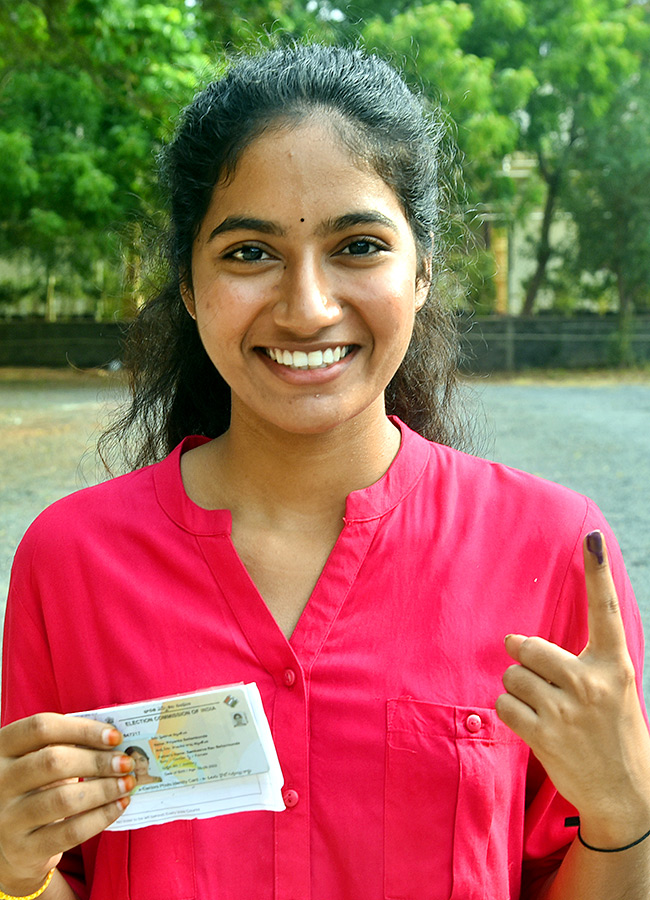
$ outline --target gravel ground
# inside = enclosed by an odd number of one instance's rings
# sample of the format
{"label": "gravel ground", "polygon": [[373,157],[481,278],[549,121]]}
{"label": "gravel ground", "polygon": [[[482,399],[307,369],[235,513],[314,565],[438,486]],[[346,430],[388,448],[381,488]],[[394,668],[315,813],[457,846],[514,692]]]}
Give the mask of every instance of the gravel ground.
{"label": "gravel ground", "polygon": [[[649,495],[650,375],[633,377],[597,376],[545,377],[477,380],[473,388],[480,424],[480,454],[561,483],[595,499],[617,532],[647,629],[650,636],[650,512]],[[5,369],[0,371],[0,596],[4,604],[12,555],[23,532],[41,510],[56,499],[102,477],[93,457],[93,439],[101,422],[115,404],[119,383],[112,377],[71,372]],[[650,700],[650,670],[646,674],[646,695]]]}

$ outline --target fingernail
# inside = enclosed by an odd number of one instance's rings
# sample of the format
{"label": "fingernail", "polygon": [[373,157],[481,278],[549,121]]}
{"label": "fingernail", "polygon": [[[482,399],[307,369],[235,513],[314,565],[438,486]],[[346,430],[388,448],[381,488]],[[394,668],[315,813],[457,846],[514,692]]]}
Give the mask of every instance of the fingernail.
{"label": "fingernail", "polygon": [[604,561],[603,542],[603,537],[600,531],[596,530],[591,532],[587,536],[586,545],[588,550],[597,558],[599,565],[602,565]]}
{"label": "fingernail", "polygon": [[114,772],[121,773],[131,772],[134,767],[134,761],[129,755],[117,755],[112,758],[111,764]]}
{"label": "fingernail", "polygon": [[504,639],[504,643],[508,641],[508,639],[512,637],[512,634],[507,634]]}
{"label": "fingernail", "polygon": [[121,794],[128,794],[135,786],[135,779],[131,776],[125,776],[127,777],[118,779],[118,788]]}
{"label": "fingernail", "polygon": [[120,743],[122,738],[120,732],[113,727],[107,727],[102,731],[101,738],[103,743],[110,746],[115,746]]}
{"label": "fingernail", "polygon": [[120,811],[123,811],[129,805],[130,801],[131,798],[127,796],[127,797],[120,798],[117,802],[117,804],[120,809]]}

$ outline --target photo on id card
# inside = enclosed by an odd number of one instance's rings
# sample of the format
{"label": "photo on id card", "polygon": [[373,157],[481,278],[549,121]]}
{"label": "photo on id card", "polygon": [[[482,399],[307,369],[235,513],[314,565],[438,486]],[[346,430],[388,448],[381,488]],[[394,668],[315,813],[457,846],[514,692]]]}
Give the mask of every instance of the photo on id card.
{"label": "photo on id card", "polygon": [[92,717],[113,725],[122,732],[124,741],[116,748],[134,759],[135,792],[141,794],[173,788],[196,786],[210,782],[269,772],[269,764],[244,687],[233,686],[229,688],[106,709],[93,711]]}

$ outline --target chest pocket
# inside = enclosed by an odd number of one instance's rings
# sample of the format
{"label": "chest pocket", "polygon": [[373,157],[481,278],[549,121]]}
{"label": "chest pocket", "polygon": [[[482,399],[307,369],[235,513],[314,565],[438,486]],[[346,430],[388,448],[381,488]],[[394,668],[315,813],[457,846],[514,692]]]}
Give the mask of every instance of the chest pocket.
{"label": "chest pocket", "polygon": [[386,900],[502,900],[518,896],[521,855],[515,867],[508,856],[510,821],[523,823],[525,776],[528,748],[498,719],[494,709],[451,707],[405,698],[388,701],[388,723],[385,795],[384,863]]}

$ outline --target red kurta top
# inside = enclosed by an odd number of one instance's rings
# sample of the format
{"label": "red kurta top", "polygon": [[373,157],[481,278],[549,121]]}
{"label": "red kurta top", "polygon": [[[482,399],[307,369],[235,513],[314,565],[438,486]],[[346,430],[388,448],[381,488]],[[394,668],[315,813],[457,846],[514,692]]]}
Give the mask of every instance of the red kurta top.
{"label": "red kurta top", "polygon": [[572,810],[556,793],[526,746],[497,719],[493,705],[509,662],[502,640],[507,632],[542,635],[577,653],[587,641],[581,538],[594,527],[605,531],[632,655],[640,679],[643,646],[639,616],[616,543],[597,508],[585,498],[541,479],[430,443],[401,425],[403,445],[383,479],[347,498],[344,527],[290,641],[286,640],[250,579],[230,540],[230,512],[201,509],[188,499],[180,479],[180,454],[204,439],[190,437],[163,462],[69,496],[46,510],[31,527],[18,550],[9,596],[4,646],[3,723],[42,710],[65,712],[141,700],[240,681],[258,683],[285,776],[285,812],[251,812],[103,834],[63,859],[76,890],[96,900],[461,900],[501,900],[534,896],[533,882],[555,867],[576,830],[563,826]]}

